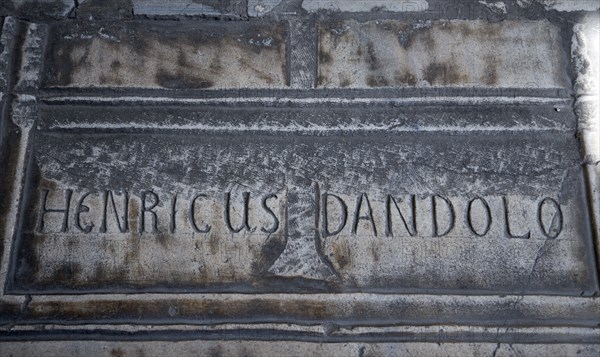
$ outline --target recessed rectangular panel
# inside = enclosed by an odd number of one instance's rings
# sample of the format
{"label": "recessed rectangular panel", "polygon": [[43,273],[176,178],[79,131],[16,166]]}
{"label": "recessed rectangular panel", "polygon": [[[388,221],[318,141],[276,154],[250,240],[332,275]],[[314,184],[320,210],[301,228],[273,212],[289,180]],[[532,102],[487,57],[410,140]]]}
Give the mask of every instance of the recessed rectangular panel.
{"label": "recessed rectangular panel", "polygon": [[[16,236],[9,290],[22,293],[89,292],[343,292],[514,293],[590,295],[597,291],[592,244],[577,140],[572,134],[575,119],[567,112],[557,112],[553,106],[489,106],[484,113],[465,106],[364,109],[338,106],[325,111],[288,107],[247,107],[242,110],[220,106],[133,106],[100,108],[86,105],[40,105],[38,127],[31,140],[25,205],[20,215],[21,227]],[[122,124],[125,117],[136,122]]]}

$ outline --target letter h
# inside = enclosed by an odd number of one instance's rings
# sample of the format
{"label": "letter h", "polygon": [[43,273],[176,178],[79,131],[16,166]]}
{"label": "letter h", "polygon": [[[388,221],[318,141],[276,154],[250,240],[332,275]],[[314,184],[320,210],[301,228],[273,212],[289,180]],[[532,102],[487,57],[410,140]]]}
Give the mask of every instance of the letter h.
{"label": "letter h", "polygon": [[64,217],[63,218],[62,226],[60,232],[68,232],[68,218],[71,198],[73,191],[70,189],[65,190],[65,195],[66,207],[63,209],[51,209],[47,208],[47,201],[49,190],[43,189],[42,199],[42,203],[40,209],[40,215],[38,229],[39,232],[43,232],[45,223],[44,218],[46,214],[51,213],[63,213]]}

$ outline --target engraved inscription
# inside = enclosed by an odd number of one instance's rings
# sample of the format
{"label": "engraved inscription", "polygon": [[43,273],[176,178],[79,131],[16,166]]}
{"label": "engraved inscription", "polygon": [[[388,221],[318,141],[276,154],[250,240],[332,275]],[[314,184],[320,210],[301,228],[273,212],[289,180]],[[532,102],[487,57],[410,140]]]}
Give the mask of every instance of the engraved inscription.
{"label": "engraved inscription", "polygon": [[[526,212],[526,215],[537,217],[534,227],[522,228],[528,232],[522,235],[513,235],[510,228],[516,208],[508,204],[508,199],[505,195],[500,197],[503,203],[501,209],[504,219],[500,222],[494,221],[491,208],[487,200],[497,200],[498,197],[487,198],[477,197],[470,200],[462,200],[461,204],[467,204],[463,215],[455,209],[456,203],[445,197],[438,195],[433,195],[425,199],[417,199],[416,195],[399,198],[390,194],[386,195],[385,203],[378,206],[375,213],[367,193],[361,193],[357,197],[353,205],[339,195],[327,192],[322,194],[322,222],[321,233],[324,238],[340,234],[347,227],[349,214],[353,217],[352,226],[348,233],[352,235],[370,235],[377,237],[381,227],[385,227],[385,235],[389,237],[400,236],[426,236],[419,227],[426,226],[424,220],[430,220],[430,237],[439,238],[451,235],[456,229],[457,222],[464,222],[468,228],[470,234],[479,237],[486,237],[494,224],[502,225],[505,233],[502,237],[509,238],[530,238],[532,229],[536,231],[538,235],[553,239],[561,235],[563,228],[563,215],[561,206],[556,199],[546,197],[541,199],[534,212]],[[363,230],[359,232],[359,223],[362,223]],[[417,213],[417,200],[420,208]],[[552,217],[548,223],[548,216]]]}
{"label": "engraved inscription", "polygon": [[[48,189],[42,189],[40,196],[37,233],[67,233],[75,230],[84,234],[97,233],[130,233],[128,214],[132,207],[141,207],[136,224],[140,234],[160,234],[165,223],[169,222],[168,231],[173,234],[183,231],[204,234],[210,233],[214,224],[202,217],[203,206],[212,206],[219,198],[200,193],[187,200],[187,207],[182,207],[182,198],[175,194],[163,198],[153,191],[143,191],[138,195],[132,195],[125,190],[88,191],[77,195],[72,189],[66,189],[61,194]],[[222,219],[231,234],[244,232],[255,233],[260,225],[260,233],[273,234],[280,230],[280,222],[284,219],[279,215],[280,207],[276,207],[274,202],[279,202],[282,195],[273,193],[256,197],[244,191],[236,201],[231,192],[225,192],[222,204]],[[260,209],[265,222],[261,224],[250,221],[250,210],[251,202],[254,209]],[[166,204],[170,202],[170,211],[162,210],[158,212],[158,207]],[[181,226],[176,223],[186,217],[188,225]],[[61,221],[59,226],[47,224],[50,217],[54,223]],[[97,213],[89,206],[102,207]],[[55,203],[52,207],[48,204],[51,197]],[[115,196],[120,200],[120,204],[116,203]],[[59,196],[64,198],[61,203]],[[76,201],[73,197],[79,197]]]}
{"label": "engraved inscription", "polygon": [[[175,233],[184,230],[201,234],[210,233],[214,224],[201,216],[203,204],[218,200],[200,192],[185,202],[190,202],[185,209],[178,210],[178,193],[162,199],[154,191],[142,191],[137,197],[124,190],[89,191],[76,195],[72,189],[66,189],[60,194],[48,189],[42,189],[40,196],[37,233],[66,233],[74,229],[83,233],[113,233],[107,229],[109,221],[116,232],[129,233],[128,213],[133,200],[139,200],[140,211],[137,224],[140,234],[159,234],[165,221],[169,222],[169,233]],[[491,231],[494,220],[488,199],[479,196],[461,203],[466,205],[464,217],[459,215],[452,200],[436,194],[420,200],[414,194],[401,198],[388,193],[384,203],[374,209],[367,192],[359,194],[353,204],[336,194],[325,191],[321,196],[322,205],[320,230],[323,238],[340,234],[351,223],[350,234],[357,235],[371,234],[376,238],[384,226],[385,236],[425,236],[419,230],[424,224],[423,220],[429,220],[431,229],[430,236],[438,238],[450,235],[455,229],[457,221],[464,221],[471,234],[478,237],[485,237]],[[230,192],[225,192],[222,205],[222,218],[229,232],[233,234],[244,232],[256,233],[258,227],[250,222],[250,203],[261,210],[260,214],[271,221],[258,230],[269,235],[280,230],[280,223],[284,218],[275,213],[279,208],[270,206],[270,202],[279,200],[279,196],[273,193],[260,196],[243,191],[236,201]],[[549,239],[559,238],[563,229],[563,211],[557,200],[549,197],[542,198],[537,205],[537,210],[527,214],[536,217],[536,227],[523,228],[524,234],[515,234],[511,228],[515,208],[509,204],[508,196],[501,196],[503,222],[495,222],[503,226],[505,238],[530,239],[532,230]],[[158,216],[157,207],[170,202],[169,217]],[[48,205],[49,196],[58,201],[58,197],[64,197],[61,207]],[[176,225],[180,215],[185,216],[186,211],[188,222],[187,227]],[[103,207],[99,215],[92,211],[87,204]],[[59,224],[49,228],[47,223],[49,215]],[[115,201],[115,195],[121,199],[120,210]],[[75,195],[79,197],[75,206],[71,204]],[[99,217],[100,225],[90,217]],[[417,213],[417,201],[421,209]],[[336,211],[335,218],[330,212]]]}
{"label": "engraved inscription", "polygon": [[[548,291],[568,295],[592,294],[596,289],[590,227],[586,225],[586,201],[576,141],[571,135],[481,135],[398,132],[317,132],[289,128],[310,128],[300,111],[278,108],[250,110],[202,108],[112,108],[95,119],[119,123],[121,111],[154,123],[163,123],[165,115],[180,129],[166,130],[150,126],[123,133],[108,128],[88,130],[86,126],[52,130],[52,125],[80,121],[88,106],[76,105],[72,109],[44,106],[32,149],[19,229],[15,234],[7,287],[10,292],[34,294],[52,291],[68,293],[205,292],[225,293],[290,292],[456,293],[535,294]],[[388,114],[422,122],[430,117],[426,109],[396,109]],[[362,116],[352,110],[313,119],[331,128],[341,125],[340,118]],[[262,130],[262,125],[276,125],[279,119],[287,123],[283,131]],[[530,110],[509,109],[511,117],[520,117]],[[223,117],[236,124],[230,128],[221,122]],[[449,107],[450,121],[459,116]],[[204,129],[217,124],[223,130]],[[258,131],[250,136],[244,128]]]}

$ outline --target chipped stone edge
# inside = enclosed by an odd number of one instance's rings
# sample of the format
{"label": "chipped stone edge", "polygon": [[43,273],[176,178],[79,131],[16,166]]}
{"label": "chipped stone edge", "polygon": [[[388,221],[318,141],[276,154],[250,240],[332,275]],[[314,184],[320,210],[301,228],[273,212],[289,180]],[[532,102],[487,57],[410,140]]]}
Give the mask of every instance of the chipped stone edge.
{"label": "chipped stone edge", "polygon": [[429,9],[429,3],[425,0],[402,0],[398,1],[382,0],[313,0],[309,1],[302,1],[302,8],[309,12],[329,11],[342,12],[370,12],[374,9],[380,9],[384,11],[395,12],[423,12]]}
{"label": "chipped stone edge", "polygon": [[26,299],[24,296],[11,296],[6,295],[6,284],[10,267],[14,239],[17,229],[22,196],[26,183],[26,174],[28,162],[29,149],[32,131],[36,118],[14,115],[16,106],[26,103],[30,104],[36,102],[36,97],[29,95],[17,95],[15,99],[11,102],[10,98],[4,98],[9,102],[4,104],[9,106],[9,118],[2,119],[11,122],[21,129],[18,148],[10,153],[11,156],[18,156],[13,160],[8,160],[18,163],[15,169],[16,175],[15,180],[15,184],[8,200],[11,203],[8,211],[2,213],[5,224],[1,233],[1,239],[4,239],[4,248],[3,255],[0,259],[0,303],[16,302],[21,305]]}
{"label": "chipped stone edge", "polygon": [[585,172],[587,189],[590,197],[589,202],[591,215],[590,219],[594,231],[596,254],[597,269],[600,269],[600,88],[599,78],[593,78],[600,73],[600,53],[591,53],[593,49],[591,43],[598,40],[595,34],[600,29],[598,19],[593,17],[574,25],[571,49],[571,55],[575,76],[575,97],[574,110],[578,118],[578,136],[581,142],[582,164]]}
{"label": "chipped stone edge", "polygon": [[210,355],[236,355],[277,356],[281,355],[362,356],[414,356],[443,356],[452,355],[475,356],[507,356],[534,355],[547,356],[576,355],[582,357],[596,357],[600,352],[600,345],[584,344],[543,344],[511,343],[456,343],[434,342],[420,343],[416,342],[371,342],[355,341],[348,343],[333,343],[273,341],[205,341],[191,340],[174,342],[154,341],[133,342],[113,341],[70,341],[9,342],[5,342],[6,350],[9,355],[36,355],[43,351],[45,355],[56,356],[72,355],[74,351],[84,355],[103,356],[142,355],[146,353],[153,355],[197,356],[200,352]]}
{"label": "chipped stone edge", "polygon": [[262,17],[268,14],[282,2],[282,0],[247,0],[247,13],[249,17]]}
{"label": "chipped stone edge", "polygon": [[[133,0],[131,5],[132,13],[137,17],[169,18],[173,17],[177,18],[182,17],[214,17],[234,19],[240,19],[245,16],[244,12],[241,8],[236,11],[222,11],[209,5],[199,3],[189,2],[190,4],[195,4],[195,7],[185,6],[178,9],[168,5],[166,0],[163,5],[157,5],[153,6],[146,4],[146,1],[140,0]],[[180,5],[185,5],[182,1]]]}
{"label": "chipped stone edge", "polygon": [[21,66],[18,74],[19,78],[15,86],[15,91],[23,91],[39,89],[41,79],[41,75],[44,52],[44,48],[48,33],[48,29],[47,25],[31,23],[28,22],[26,32],[25,39],[23,43]]}
{"label": "chipped stone edge", "polygon": [[0,43],[3,47],[3,50],[0,54],[0,89],[5,88],[7,92],[10,85],[10,80],[11,72],[10,74],[11,60],[12,58],[11,53],[15,44],[15,39],[17,28],[17,20],[13,17],[7,17],[4,19],[4,23],[0,32]]}
{"label": "chipped stone edge", "polygon": [[[261,294],[257,300],[268,301],[276,316],[253,317],[251,312],[256,308],[257,296],[239,293],[223,294],[148,294],[29,295],[28,303],[11,325],[43,324],[78,325],[87,324],[100,325],[104,324],[159,325],[170,326],[180,324],[207,325],[270,323],[311,325],[329,322],[342,326],[363,326],[368,327],[402,325],[410,326],[444,324],[450,321],[456,326],[471,326],[480,325],[498,328],[551,327],[557,324],[595,330],[600,338],[600,328],[596,325],[600,318],[600,298],[538,295],[482,295],[476,296],[450,295],[346,293],[340,294],[321,293],[317,294]],[[149,318],[118,318],[123,311],[116,311],[115,307],[132,303],[156,310],[156,316]],[[326,317],[313,316],[298,310],[299,306],[337,306],[344,316]],[[364,306],[368,306],[373,313],[384,316],[374,323],[373,317],[362,314]],[[242,311],[251,315],[237,317],[225,312],[243,306]],[[37,320],[28,316],[28,309],[38,314]],[[412,315],[406,315],[406,311],[414,311]],[[68,311],[69,317],[61,315]],[[390,310],[391,306],[402,307]],[[178,313],[170,314],[171,309]],[[414,314],[419,316],[416,321]]]}
{"label": "chipped stone edge", "polygon": [[549,11],[554,10],[561,12],[591,11],[596,11],[600,9],[600,3],[596,0],[535,0],[539,3],[544,6],[545,9]]}
{"label": "chipped stone edge", "polygon": [[[185,335],[194,334],[193,340],[215,341],[240,340],[269,341],[274,337],[257,337],[262,332],[269,331],[280,336],[288,336],[287,341],[321,342],[328,338],[329,342],[352,341],[361,341],[369,343],[368,335],[386,334],[384,341],[396,343],[413,342],[467,342],[488,343],[492,342],[503,343],[563,343],[586,344],[600,346],[595,340],[600,336],[600,328],[564,327],[529,327],[500,329],[486,326],[460,326],[443,324],[439,325],[419,326],[357,327],[345,327],[327,323],[308,326],[293,324],[258,323],[260,324],[225,324],[214,326],[182,325],[78,325],[74,326],[62,325],[46,325],[42,332],[37,325],[20,325],[11,327],[11,333],[31,333],[36,334],[71,333],[80,337],[71,340],[84,340],[91,339],[81,335],[84,330],[94,330],[99,333],[92,337],[95,340],[107,340],[136,342],[135,334],[151,331],[155,336],[166,336],[176,331],[181,336],[176,336],[172,341],[186,341],[191,338]],[[19,341],[18,337],[10,339],[10,335],[2,335],[0,329],[0,341]],[[120,338],[114,334],[129,334],[130,338]],[[113,334],[107,334],[101,337],[103,332],[113,332]],[[569,336],[577,336],[570,340]],[[372,341],[382,342],[381,339]]]}

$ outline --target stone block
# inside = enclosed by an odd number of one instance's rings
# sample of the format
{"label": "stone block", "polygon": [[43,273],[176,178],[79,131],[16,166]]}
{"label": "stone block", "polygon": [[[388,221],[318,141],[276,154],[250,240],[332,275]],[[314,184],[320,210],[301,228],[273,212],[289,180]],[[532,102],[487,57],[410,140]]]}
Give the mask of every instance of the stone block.
{"label": "stone block", "polygon": [[132,0],[81,0],[71,16],[75,18],[87,21],[104,20],[116,20],[133,18],[133,9]]}
{"label": "stone block", "polygon": [[[277,355],[320,354],[381,355],[410,354],[433,355],[597,355],[600,336],[599,261],[598,81],[597,14],[547,10],[536,1],[296,1],[170,2],[113,0],[105,2],[81,1],[65,21],[54,17],[2,17],[0,45],[0,354],[177,355]],[[427,11],[408,10],[410,3],[428,5]]]}
{"label": "stone block", "polygon": [[207,88],[216,89],[239,88],[283,87],[287,85],[285,45],[285,26],[281,24],[234,23],[225,28],[218,24],[180,23],[159,23],[126,22],[106,24],[90,24],[78,23],[71,26],[60,25],[51,28],[49,52],[46,59],[48,68],[44,86],[53,88],[80,87],[164,88],[172,89],[192,89]]}
{"label": "stone block", "polygon": [[203,0],[199,1],[187,0],[132,0],[134,14],[138,15],[159,16],[242,16],[246,12],[244,0]]}
{"label": "stone block", "polygon": [[391,110],[332,107],[324,113],[296,108],[251,109],[191,107],[186,109],[164,104],[89,107],[83,98],[72,101],[14,107],[37,121],[28,174],[30,184],[13,255],[14,267],[9,274],[8,291],[28,294],[45,291],[82,292],[188,291],[203,292],[422,292],[492,292],[504,294],[552,291],[570,295],[592,295],[597,289],[589,228],[582,171],[578,166],[578,144],[572,134],[576,125],[573,114],[558,112],[550,105],[533,107],[488,107],[477,114],[466,108],[445,106],[441,116],[437,107]]}
{"label": "stone block", "polygon": [[328,11],[355,12],[383,11],[396,12],[415,12],[426,11],[429,7],[428,1],[424,0],[353,0],[349,1],[345,0],[302,0],[302,7],[309,12],[314,12],[323,10]]}
{"label": "stone block", "polygon": [[349,20],[320,23],[318,83],[320,87],[378,88],[382,87],[425,86],[551,88],[564,88],[570,85],[564,52],[562,48],[559,28],[547,21],[506,21],[498,23],[490,23],[479,21],[450,21],[409,23],[392,20],[379,20],[363,22]]}
{"label": "stone block", "polygon": [[2,14],[30,19],[57,18],[66,18],[74,8],[76,1],[72,0],[4,0],[0,6],[0,16]]}
{"label": "stone block", "polygon": [[248,16],[253,17],[260,17],[265,15],[269,13],[283,1],[281,0],[248,0],[247,8]]}
{"label": "stone block", "polygon": [[[584,11],[596,11],[600,9],[600,4],[595,0],[579,0],[575,1],[571,0],[534,0],[542,5],[548,10],[554,10],[563,12]],[[526,0],[529,4],[532,0]],[[522,2],[525,0],[520,0]]]}
{"label": "stone block", "polygon": [[12,17],[3,18],[0,34],[0,91],[7,91],[9,86],[11,85],[11,78],[13,75],[12,69],[14,60],[13,55],[16,44],[16,37],[18,29],[18,21]]}

